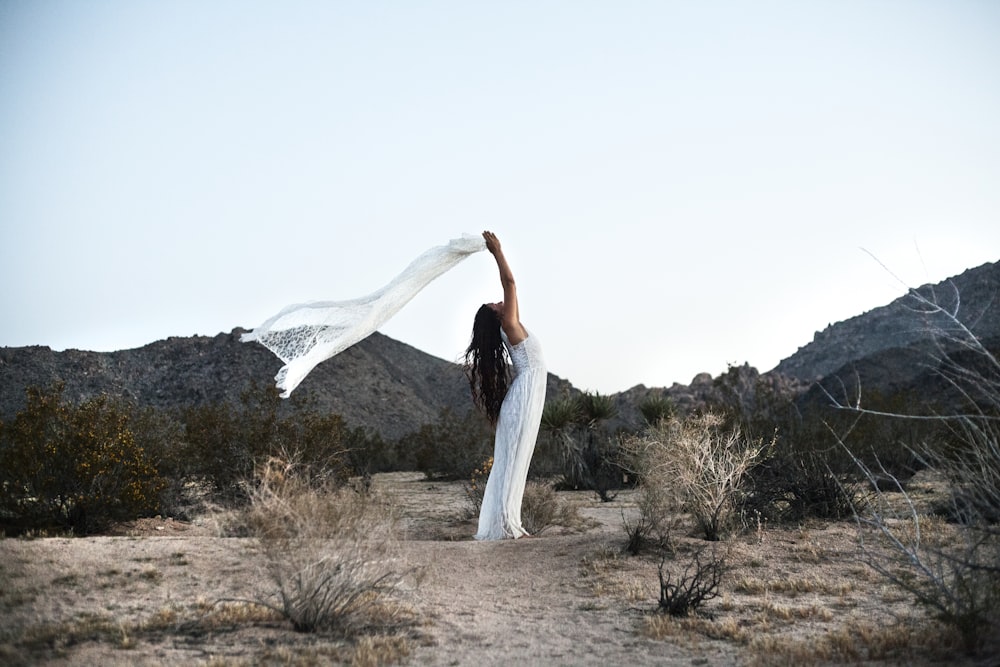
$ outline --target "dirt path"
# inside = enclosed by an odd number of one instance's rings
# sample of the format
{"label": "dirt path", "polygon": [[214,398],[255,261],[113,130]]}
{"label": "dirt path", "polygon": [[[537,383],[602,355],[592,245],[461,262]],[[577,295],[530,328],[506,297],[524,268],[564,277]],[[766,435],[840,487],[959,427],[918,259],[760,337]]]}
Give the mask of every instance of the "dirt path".
{"label": "dirt path", "polygon": [[415,664],[442,665],[480,664],[495,665],[532,665],[691,664],[691,655],[634,633],[640,611],[621,608],[621,604],[594,596],[595,583],[581,569],[581,558],[600,553],[607,541],[602,535],[564,535],[495,543],[452,543],[410,542],[406,548],[413,561],[432,564],[432,570],[420,593],[419,605],[432,625],[427,631],[437,639],[435,646],[419,648],[414,657]]}
{"label": "dirt path", "polygon": [[[536,537],[504,542],[477,542],[469,538],[476,530],[475,519],[457,520],[468,512],[466,499],[451,485],[430,484],[419,477],[398,476],[381,480],[404,513],[405,552],[409,561],[426,567],[426,577],[417,593],[417,604],[429,624],[425,629],[434,644],[417,648],[413,664],[440,665],[593,665],[628,664],[689,665],[700,656],[636,634],[642,615],[655,608],[654,581],[648,581],[646,600],[632,601],[601,594],[603,584],[599,572],[608,553],[617,557],[623,540],[621,511],[635,507],[626,494],[611,504],[600,504],[593,493],[563,493],[560,501],[575,504],[587,524],[580,533],[553,526]],[[434,535],[447,541],[419,539],[423,535]]]}

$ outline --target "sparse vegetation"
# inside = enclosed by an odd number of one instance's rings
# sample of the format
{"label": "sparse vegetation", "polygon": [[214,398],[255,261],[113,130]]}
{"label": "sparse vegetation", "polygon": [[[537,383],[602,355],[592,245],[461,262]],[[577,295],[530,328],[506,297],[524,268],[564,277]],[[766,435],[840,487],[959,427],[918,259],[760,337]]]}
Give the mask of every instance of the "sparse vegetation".
{"label": "sparse vegetation", "polygon": [[[175,413],[142,412],[104,396],[75,406],[51,390],[39,391],[20,418],[0,425],[1,518],[9,526],[28,517],[23,539],[0,540],[0,611],[8,621],[0,632],[0,663],[21,664],[77,659],[85,653],[139,661],[170,644],[203,648],[228,643],[214,664],[386,664],[412,658],[442,637],[477,646],[465,624],[481,611],[483,595],[504,596],[503,608],[520,623],[545,604],[549,615],[605,638],[607,626],[634,628],[636,656],[662,656],[664,639],[684,657],[761,664],[960,662],[992,665],[1000,632],[1000,398],[998,352],[951,326],[935,358],[943,397],[939,412],[914,413],[925,398],[910,389],[899,393],[844,390],[837,407],[808,405],[747,367],[733,367],[715,383],[711,412],[683,411],[656,391],[638,406],[648,428],[624,440],[639,487],[622,486],[618,438],[607,431],[615,403],[599,394],[554,401],[547,410],[538,468],[559,476],[559,486],[533,479],[526,488],[521,517],[528,531],[543,538],[515,544],[469,544],[467,502],[478,510],[493,434],[483,420],[449,413],[399,443],[387,443],[301,404],[291,411],[270,389],[253,389],[236,408],[221,404]],[[115,551],[101,542],[109,559],[80,566],[41,539],[53,526],[79,533],[180,505],[193,487],[222,503],[232,520],[226,550],[248,549],[196,585],[247,586],[247,598],[195,602],[165,591],[203,565],[203,545],[186,543],[119,557],[153,531],[130,527]],[[400,558],[399,535],[416,538],[405,547],[440,568],[428,609],[410,609],[398,600],[407,566]],[[419,464],[427,479],[407,478],[393,488],[405,500],[418,484],[424,509],[407,508],[406,526],[395,525],[384,494],[385,479],[359,475]],[[59,442],[65,460],[49,455],[48,468],[25,464],[48,450],[23,444]],[[117,484],[130,477],[149,480],[138,505]],[[466,567],[481,578],[468,581],[471,592],[456,593],[455,570]],[[626,557],[609,526],[620,514],[627,534]],[[37,479],[69,490],[51,504]],[[72,606],[89,596],[106,606],[89,613]],[[79,494],[83,486],[115,501],[104,506]],[[91,478],[66,463],[73,456],[90,463]],[[65,601],[66,616],[45,607],[55,594]],[[549,526],[585,527],[587,535],[563,535]],[[170,603],[149,615],[148,601],[166,597]],[[854,525],[839,519],[856,515],[861,549],[856,551]],[[424,531],[435,520],[451,532]],[[259,558],[261,577],[245,576]]]}
{"label": "sparse vegetation", "polygon": [[627,519],[624,509],[622,511],[623,526],[627,535],[626,552],[636,556],[648,546],[660,551],[673,551],[673,545],[671,539],[672,531],[680,525],[682,517],[673,503],[673,497],[666,484],[658,483],[640,484],[637,501],[638,515],[632,522]]}
{"label": "sparse vegetation", "polygon": [[484,495],[486,484],[493,465],[493,457],[489,456],[480,467],[476,468],[470,476],[468,482],[464,483],[464,489],[470,505],[470,511],[469,516],[478,516],[480,512]]}

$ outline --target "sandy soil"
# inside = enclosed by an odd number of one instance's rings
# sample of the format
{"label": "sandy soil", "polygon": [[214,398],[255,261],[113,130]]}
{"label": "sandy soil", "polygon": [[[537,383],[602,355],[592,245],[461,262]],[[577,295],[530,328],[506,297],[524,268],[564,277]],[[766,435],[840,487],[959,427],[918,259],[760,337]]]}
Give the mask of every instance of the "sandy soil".
{"label": "sandy soil", "polygon": [[[513,542],[481,543],[469,539],[475,528],[461,484],[429,482],[417,474],[377,475],[374,485],[394,499],[401,513],[402,554],[422,575],[404,600],[412,622],[387,634],[376,632],[351,640],[298,633],[276,615],[232,600],[250,598],[266,584],[258,574],[256,545],[248,538],[217,537],[211,522],[150,519],[123,527],[124,535],[83,538],[0,539],[0,626],[0,663],[73,665],[158,664],[376,664],[393,661],[417,665],[592,665],[627,664],[686,665],[765,664],[996,664],[996,658],[965,658],[948,647],[950,641],[903,596],[856,561],[855,526],[847,522],[758,531],[721,544],[732,567],[721,587],[721,596],[704,605],[708,617],[678,621],[657,614],[657,557],[624,555],[622,517],[636,514],[631,493],[624,492],[612,503],[602,503],[590,492],[559,493],[561,501],[576,505],[583,520],[573,527],[550,527],[537,536]],[[679,575],[705,541],[683,534],[667,570]]]}

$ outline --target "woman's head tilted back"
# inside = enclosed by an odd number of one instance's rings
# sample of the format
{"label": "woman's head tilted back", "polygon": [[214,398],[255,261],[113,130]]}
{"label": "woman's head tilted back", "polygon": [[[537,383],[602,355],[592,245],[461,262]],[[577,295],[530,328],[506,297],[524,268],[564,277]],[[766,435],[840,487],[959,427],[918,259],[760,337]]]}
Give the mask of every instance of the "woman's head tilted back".
{"label": "woman's head tilted back", "polygon": [[474,403],[483,410],[492,424],[496,424],[502,403],[507,391],[509,380],[506,352],[501,335],[501,324],[497,309],[489,304],[484,304],[476,313],[471,341],[465,355],[465,369],[472,393]]}

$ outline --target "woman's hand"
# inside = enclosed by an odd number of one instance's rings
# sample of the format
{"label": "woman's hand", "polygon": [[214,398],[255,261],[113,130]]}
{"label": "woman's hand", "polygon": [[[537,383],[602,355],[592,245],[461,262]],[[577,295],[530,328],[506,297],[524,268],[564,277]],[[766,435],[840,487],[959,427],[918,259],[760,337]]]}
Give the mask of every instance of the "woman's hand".
{"label": "woman's hand", "polygon": [[491,254],[496,255],[501,249],[501,245],[499,240],[496,235],[489,231],[484,231],[482,234],[485,240],[487,249]]}

